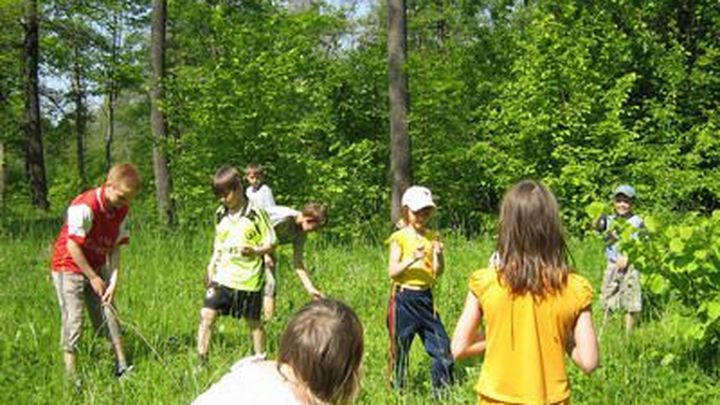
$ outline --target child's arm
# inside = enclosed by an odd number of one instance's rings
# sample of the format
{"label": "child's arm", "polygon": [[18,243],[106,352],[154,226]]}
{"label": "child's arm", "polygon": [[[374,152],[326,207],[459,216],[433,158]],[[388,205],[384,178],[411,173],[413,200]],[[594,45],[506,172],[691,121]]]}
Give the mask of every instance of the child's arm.
{"label": "child's arm", "polygon": [[243,255],[254,256],[265,256],[271,254],[275,247],[275,245],[264,245],[255,247],[251,246],[241,246],[240,251]]}
{"label": "child's arm", "polygon": [[262,240],[259,246],[241,246],[240,251],[243,255],[260,256],[266,256],[273,252],[277,244],[277,236],[272,225],[269,215],[265,209],[257,209],[256,213],[258,214],[256,226],[261,234],[262,236]]}
{"label": "child's arm", "polygon": [[581,312],[576,322],[573,332],[573,340],[569,349],[571,357],[578,367],[584,372],[589,374],[598,366],[598,356],[599,348],[590,310],[586,309]]}
{"label": "child's arm", "polygon": [[263,207],[271,207],[276,205],[272,191],[269,186],[265,185],[264,189],[265,188],[266,192],[263,199]]}
{"label": "child's arm", "polygon": [[444,269],[444,247],[443,243],[438,240],[432,240],[433,262],[433,274],[437,277],[443,273]]}
{"label": "child's arm", "polygon": [[204,277],[203,281],[205,286],[209,286],[212,281],[217,268],[218,262],[220,259],[220,246],[216,240],[213,245],[213,252],[207,267],[207,271]]}
{"label": "child's arm", "polygon": [[454,358],[457,359],[478,355],[484,352],[486,346],[486,342],[483,335],[479,330],[482,319],[482,312],[478,300],[472,292],[468,292],[464,309],[459,319],[452,338],[451,349]]}
{"label": "child's arm", "polygon": [[103,297],[107,286],[103,280],[88,263],[85,255],[82,250],[81,246],[77,242],[72,239],[68,239],[67,246],[68,251],[73,260],[88,279],[92,288],[98,296]]}
{"label": "child's arm", "polygon": [[120,246],[115,246],[109,254],[109,273],[110,275],[108,284],[105,292],[102,297],[102,301],[105,303],[111,303],[114,297],[117,285],[119,275],[120,265]]}
{"label": "child's arm", "polygon": [[303,257],[304,255],[304,242],[302,247],[297,244],[293,244],[293,266],[301,282],[309,294],[315,299],[324,298],[324,294],[315,287],[310,278],[305,266]]}
{"label": "child's arm", "polygon": [[424,248],[420,246],[413,256],[401,262],[402,255],[402,251],[400,246],[397,242],[393,241],[390,244],[390,252],[388,270],[389,275],[392,279],[402,273],[416,262],[423,259],[425,256]]}

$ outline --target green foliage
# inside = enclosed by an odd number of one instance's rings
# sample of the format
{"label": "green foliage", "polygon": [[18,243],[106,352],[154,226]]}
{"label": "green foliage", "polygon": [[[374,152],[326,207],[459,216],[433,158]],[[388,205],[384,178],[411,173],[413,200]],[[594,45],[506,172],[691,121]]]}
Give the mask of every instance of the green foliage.
{"label": "green foliage", "polygon": [[[175,194],[180,206],[180,218],[187,223],[207,215],[212,204],[209,180],[216,167],[228,163],[241,167],[251,162],[267,165],[267,179],[281,205],[300,206],[313,199],[329,204],[335,232],[345,236],[358,233],[366,219],[357,213],[357,203],[374,212],[384,202],[387,188],[383,169],[386,147],[377,123],[384,101],[377,86],[382,82],[382,61],[368,65],[351,53],[338,58],[334,46],[325,41],[341,32],[344,22],[339,16],[311,11],[292,15],[263,2],[242,12],[229,6],[192,3],[176,9],[178,21],[187,21],[188,26],[179,26],[181,41],[194,41],[191,32],[201,31],[209,33],[203,39],[209,58],[197,59],[197,50],[185,48],[187,43],[173,43],[169,50],[173,58],[167,110],[172,124],[182,132],[172,146]],[[198,20],[193,17],[199,13],[211,17]]]}
{"label": "green foliage", "polygon": [[710,347],[716,346],[720,340],[720,261],[720,211],[716,211],[710,216],[694,214],[687,215],[680,223],[669,225],[661,225],[651,217],[647,217],[647,237],[637,240],[631,237],[632,230],[625,229],[620,232],[620,241],[622,250],[627,252],[631,263],[644,274],[646,290],[655,295],[672,297],[685,305],[689,310],[692,321],[691,326],[685,330],[686,335]]}
{"label": "green foliage", "polygon": [[17,143],[21,136],[22,90],[21,76],[22,66],[21,54],[22,50],[22,26],[19,22],[23,11],[22,2],[18,0],[1,0],[0,5],[0,50],[0,120],[3,124],[0,128],[0,142],[8,142]]}
{"label": "green foliage", "polygon": [[[410,87],[410,123],[415,181],[430,186],[439,199],[439,225],[478,233],[491,232],[499,202],[508,186],[523,178],[543,179],[559,197],[567,227],[577,233],[585,224],[584,206],[607,197],[614,186],[628,182],[637,188],[641,205],[651,212],[712,212],[720,207],[720,48],[717,41],[720,13],[715,1],[599,2],[568,0],[539,2],[413,0],[408,3],[408,71]],[[270,0],[202,2],[179,0],[169,2],[167,99],[164,107],[169,123],[168,151],[180,221],[187,225],[203,219],[215,202],[207,183],[219,165],[257,163],[268,166],[267,180],[281,204],[299,206],[314,199],[331,205],[330,233],[345,238],[363,235],[365,225],[386,226],[389,210],[386,4],[378,2],[362,20],[322,2],[297,14]],[[77,47],[92,93],[106,95],[112,83],[128,89],[118,105],[117,159],[140,163],[145,179],[152,179],[147,101],[138,88],[147,52],[147,1],[105,0],[89,4],[58,0],[44,3],[44,72],[67,77]],[[0,80],[12,88],[10,102],[0,102],[3,138],[19,141],[22,121],[19,79],[11,73],[21,66],[17,49],[1,48]],[[70,120],[47,121],[50,182],[68,182],[74,164],[73,143],[66,141]],[[99,109],[88,133],[88,171],[93,179],[102,171],[102,144],[107,121]],[[21,40],[17,1],[4,0],[1,38]],[[126,36],[119,54],[111,57],[111,33],[119,27]],[[22,144],[12,143],[10,160],[21,161]],[[23,190],[23,184],[12,184],[8,190]],[[46,116],[54,104],[43,103]]]}

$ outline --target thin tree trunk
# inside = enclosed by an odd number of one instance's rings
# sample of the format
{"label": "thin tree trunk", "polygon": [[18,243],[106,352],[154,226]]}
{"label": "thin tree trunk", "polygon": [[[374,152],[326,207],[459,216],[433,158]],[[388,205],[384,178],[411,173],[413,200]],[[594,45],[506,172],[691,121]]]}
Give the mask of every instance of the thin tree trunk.
{"label": "thin tree trunk", "polygon": [[83,189],[87,184],[87,178],[85,162],[85,154],[86,122],[85,104],[84,99],[85,95],[82,80],[82,65],[79,47],[76,43],[74,51],[74,55],[73,78],[72,82],[73,90],[73,97],[75,105],[75,119],[76,141],[77,165],[80,185]]}
{"label": "thin tree trunk", "polygon": [[108,121],[105,140],[105,159],[106,173],[112,165],[112,145],[114,138],[115,107],[116,103],[116,90],[113,88],[111,88],[107,96]]}
{"label": "thin tree trunk", "polygon": [[161,108],[164,100],[164,74],[165,40],[167,0],[153,0],[151,43],[151,63],[152,67],[151,90],[150,96],[151,100],[151,126],[153,137],[153,163],[155,179],[157,205],[160,217],[166,224],[171,225],[175,222],[174,208],[170,198],[171,188],[171,179],[168,167],[168,160],[165,152],[166,132],[166,123],[164,113]]}
{"label": "thin tree trunk", "polygon": [[115,127],[115,111],[118,94],[118,87],[116,83],[116,73],[115,68],[117,63],[118,53],[118,49],[120,45],[120,30],[118,27],[118,10],[114,8],[112,31],[111,58],[111,67],[110,76],[108,79],[107,99],[108,119],[107,130],[105,140],[105,157],[106,171],[108,171],[112,165],[112,144],[114,139]]}
{"label": "thin tree trunk", "polygon": [[406,23],[406,7],[405,0],[388,0],[388,14],[389,18],[388,37],[389,104],[390,126],[390,154],[392,179],[391,210],[391,220],[397,223],[401,214],[401,208],[400,203],[402,194],[410,185],[412,181],[411,148],[408,124],[409,98],[408,91],[408,79],[405,68],[407,42]]}
{"label": "thin tree trunk", "polygon": [[25,166],[30,188],[32,204],[39,208],[46,210],[50,207],[47,198],[47,188],[42,137],[40,119],[40,112],[38,88],[39,37],[37,2],[33,0],[25,0],[24,4],[25,8],[24,65],[25,120],[24,126],[26,142],[25,146],[26,152]]}
{"label": "thin tree trunk", "polygon": [[0,207],[4,205],[5,180],[6,179],[5,170],[5,154],[4,143],[0,140]]}

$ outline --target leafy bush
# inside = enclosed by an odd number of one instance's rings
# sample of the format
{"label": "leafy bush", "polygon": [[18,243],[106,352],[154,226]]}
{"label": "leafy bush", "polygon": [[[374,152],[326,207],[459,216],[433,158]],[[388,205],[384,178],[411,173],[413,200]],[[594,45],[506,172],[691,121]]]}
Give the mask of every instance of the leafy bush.
{"label": "leafy bush", "polygon": [[[644,293],[654,296],[670,298],[683,304],[692,320],[692,327],[685,329],[685,336],[707,347],[716,346],[720,339],[720,211],[715,211],[709,216],[693,213],[686,215],[676,223],[663,224],[651,215],[645,216],[645,228],[638,239],[632,235],[638,231],[623,221],[614,221],[614,230],[619,236],[620,249],[628,255],[630,263],[644,275],[643,279]],[[604,204],[593,203],[585,211],[593,218],[597,218],[602,212]]]}

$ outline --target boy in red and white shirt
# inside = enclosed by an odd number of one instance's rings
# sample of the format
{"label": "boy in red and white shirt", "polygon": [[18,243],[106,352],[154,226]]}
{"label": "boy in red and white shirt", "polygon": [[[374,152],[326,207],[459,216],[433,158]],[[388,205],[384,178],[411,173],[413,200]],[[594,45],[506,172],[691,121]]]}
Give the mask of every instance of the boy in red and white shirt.
{"label": "boy in red and white shirt", "polygon": [[62,327],[61,342],[66,370],[69,376],[74,377],[76,365],[76,348],[80,338],[83,318],[83,306],[87,307],[96,332],[104,334],[112,343],[116,356],[117,365],[116,374],[121,376],[131,369],[124,354],[116,311],[113,305],[113,299],[117,286],[119,270],[120,246],[128,243],[127,218],[130,204],[140,187],[140,178],[136,167],[131,164],[117,164],[110,169],[105,183],[100,187],[88,190],[74,199],[67,211],[66,219],[55,244],[51,267],[53,280],[61,312]]}

